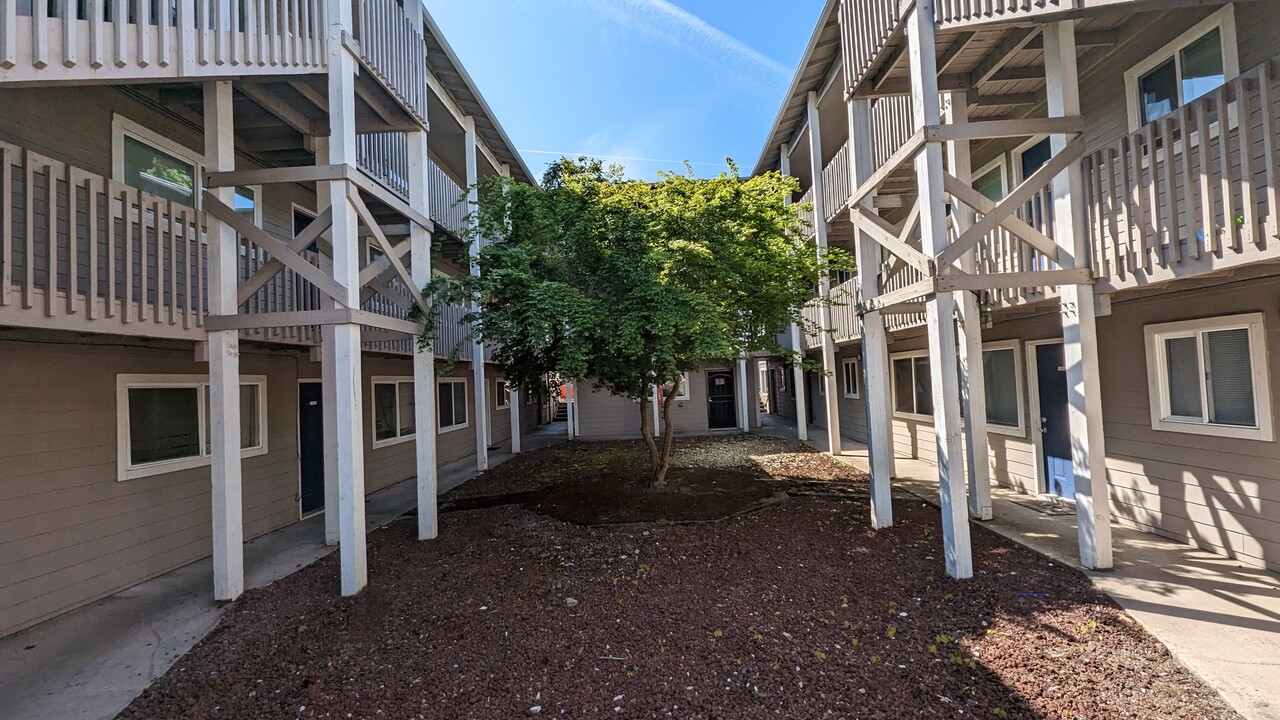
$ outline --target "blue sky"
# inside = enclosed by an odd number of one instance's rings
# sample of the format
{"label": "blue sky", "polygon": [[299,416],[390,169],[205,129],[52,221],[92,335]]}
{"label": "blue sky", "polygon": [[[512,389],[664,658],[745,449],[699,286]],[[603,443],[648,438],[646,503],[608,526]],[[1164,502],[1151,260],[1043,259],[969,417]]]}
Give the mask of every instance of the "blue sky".
{"label": "blue sky", "polygon": [[618,161],[634,177],[653,178],[659,169],[680,169],[682,160],[691,161],[698,175],[712,175],[724,169],[724,157],[731,157],[748,171],[753,166],[823,4],[823,0],[479,0],[426,0],[426,5],[536,177],[561,154],[583,153]]}

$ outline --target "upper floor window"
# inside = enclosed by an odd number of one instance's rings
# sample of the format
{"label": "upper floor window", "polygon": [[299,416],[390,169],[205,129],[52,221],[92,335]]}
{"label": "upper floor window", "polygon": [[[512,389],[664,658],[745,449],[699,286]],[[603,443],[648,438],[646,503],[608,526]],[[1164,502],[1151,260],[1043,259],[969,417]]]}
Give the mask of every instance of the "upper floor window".
{"label": "upper floor window", "polygon": [[1146,349],[1152,428],[1158,430],[1272,441],[1272,424],[1263,314],[1250,314],[1153,325],[1146,327]]}
{"label": "upper floor window", "polygon": [[201,155],[119,115],[113,115],[112,122],[113,146],[113,174],[116,179],[149,194],[193,208],[198,207],[197,182],[201,172]]}
{"label": "upper floor window", "polygon": [[1184,105],[1220,87],[1228,80],[1239,74],[1238,50],[1233,6],[1228,4],[1125,73],[1130,130],[1134,130],[1169,114]]}
{"label": "upper floor window", "polygon": [[900,416],[916,416],[927,420],[932,418],[934,411],[929,359],[926,351],[913,354],[894,356],[892,362],[894,413]]}

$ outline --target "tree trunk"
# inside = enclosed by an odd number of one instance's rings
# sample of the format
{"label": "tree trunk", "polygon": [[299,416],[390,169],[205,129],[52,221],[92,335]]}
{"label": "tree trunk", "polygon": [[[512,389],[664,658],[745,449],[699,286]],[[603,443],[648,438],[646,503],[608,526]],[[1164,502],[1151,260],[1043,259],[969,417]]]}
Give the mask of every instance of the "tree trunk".
{"label": "tree trunk", "polygon": [[666,489],[667,484],[666,478],[670,465],[670,460],[674,437],[674,428],[672,420],[672,408],[675,401],[676,394],[673,390],[664,400],[663,407],[663,441],[659,461],[655,467],[652,488],[656,490]]}
{"label": "tree trunk", "polygon": [[661,460],[661,454],[654,433],[655,429],[652,425],[652,400],[645,396],[639,404],[642,417],[641,430],[649,455],[651,472],[656,476]]}

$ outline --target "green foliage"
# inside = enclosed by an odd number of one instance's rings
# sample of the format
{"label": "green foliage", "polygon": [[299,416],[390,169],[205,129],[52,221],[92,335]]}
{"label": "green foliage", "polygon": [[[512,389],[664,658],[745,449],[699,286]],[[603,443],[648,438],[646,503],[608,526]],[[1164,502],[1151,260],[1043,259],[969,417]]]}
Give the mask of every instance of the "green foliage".
{"label": "green foliage", "polygon": [[[479,336],[494,345],[494,359],[514,386],[538,386],[547,375],[592,380],[597,387],[631,399],[646,400],[653,385],[674,385],[683,372],[757,351],[788,354],[774,339],[794,322],[803,322],[799,309],[813,296],[820,274],[853,267],[851,258],[835,249],[821,258],[808,240],[804,223],[785,200],[799,189],[795,180],[773,173],[742,180],[731,161],[726,172],[710,180],[671,172],[654,183],[623,179],[620,170],[595,160],[564,158],[549,168],[539,188],[496,177],[482,180],[472,248],[480,237],[490,239],[475,257],[481,276],[456,282],[439,279],[425,289],[435,305],[476,300],[484,310],[471,316]],[[427,316],[423,343],[433,338],[436,318]]]}

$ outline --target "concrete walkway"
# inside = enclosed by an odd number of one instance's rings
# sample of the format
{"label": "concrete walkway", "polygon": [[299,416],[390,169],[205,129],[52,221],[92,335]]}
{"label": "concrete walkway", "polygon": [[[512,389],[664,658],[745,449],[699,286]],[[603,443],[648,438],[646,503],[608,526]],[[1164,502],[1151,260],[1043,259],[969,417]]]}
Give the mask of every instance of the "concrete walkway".
{"label": "concrete walkway", "polygon": [[[993,520],[978,524],[1081,571],[1167,647],[1184,664],[1199,675],[1245,717],[1251,720],[1280,720],[1280,575],[1142,532],[1113,525],[1114,570],[1088,572],[1079,566],[1075,515],[1050,515],[1019,504],[1031,496],[1001,488],[993,488]],[[898,458],[894,486],[936,505],[938,501],[937,466],[915,459]],[[866,445],[844,437],[840,460],[868,473],[869,467]],[[770,415],[762,433],[795,439],[795,424]],[[809,426],[809,445],[825,452],[829,449],[827,432],[822,428]]]}
{"label": "concrete walkway", "polygon": [[[110,720],[216,626],[223,611],[212,599],[212,563],[206,558],[0,640],[0,716],[8,720]],[[324,516],[320,514],[245,543],[246,584],[250,589],[265,586],[321,559],[338,548],[324,545]],[[366,506],[367,526],[371,531],[383,527],[416,507],[416,482],[407,480],[369,495]],[[474,455],[439,469],[440,493],[446,492],[476,475]],[[551,424],[523,437],[523,450],[533,450],[566,440],[565,423]],[[510,458],[509,444],[490,452],[491,467]]]}

